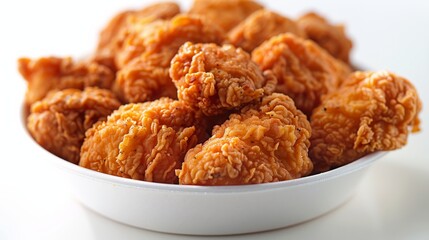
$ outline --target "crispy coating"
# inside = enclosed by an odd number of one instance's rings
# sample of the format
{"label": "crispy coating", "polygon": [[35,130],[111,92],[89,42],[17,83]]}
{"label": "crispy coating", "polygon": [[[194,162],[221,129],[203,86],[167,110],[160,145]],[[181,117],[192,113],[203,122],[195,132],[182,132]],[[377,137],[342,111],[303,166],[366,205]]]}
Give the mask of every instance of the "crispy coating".
{"label": "crispy coating", "polygon": [[260,99],[264,94],[268,95],[273,91],[276,83],[276,79],[271,72],[262,72],[255,63],[251,61],[249,54],[239,48],[228,45],[219,46],[215,44],[193,44],[188,42],[181,47],[178,53],[171,62],[170,75],[178,90],[178,98],[192,106],[199,109],[207,116],[221,114],[228,110],[239,108],[245,104]]}
{"label": "crispy coating", "polygon": [[118,69],[114,62],[114,56],[117,51],[117,45],[123,31],[125,31],[129,23],[128,18],[132,17],[145,18],[149,21],[159,19],[169,19],[180,13],[180,7],[176,3],[170,2],[163,2],[161,3],[157,3],[147,6],[144,8],[136,11],[132,10],[127,10],[119,13],[110,20],[100,33],[98,45],[96,51],[94,55],[94,60],[105,65],[106,65],[115,70]]}
{"label": "crispy coating", "polygon": [[334,57],[343,61],[346,63],[349,63],[349,58],[350,52],[352,48],[352,41],[346,36],[344,25],[333,25],[320,15],[311,12],[304,15],[300,17],[297,21],[298,26],[305,32],[308,37],[330,53]]}
{"label": "crispy coating", "polygon": [[132,103],[156,100],[157,99],[163,97],[169,97],[175,99],[177,98],[177,90],[169,76],[169,70],[168,68],[151,65],[150,61],[146,61],[143,57],[134,59],[118,72],[113,90],[120,98],[123,102]]}
{"label": "crispy coating", "polygon": [[192,14],[196,14],[205,16],[211,21],[215,23],[219,26],[226,32],[227,32],[236,26],[248,16],[254,12],[258,10],[263,8],[263,6],[253,1],[249,0],[195,0],[189,12]]}
{"label": "crispy coating", "polygon": [[166,98],[161,99],[151,102],[124,105],[110,115],[106,121],[96,125],[86,132],[86,137],[81,150],[81,157],[80,166],[108,174],[134,179],[165,183],[177,183],[178,180],[174,170],[180,167],[186,152],[197,144],[200,139],[205,136],[201,120],[196,112],[184,103]]}
{"label": "crispy coating", "polygon": [[310,156],[315,166],[315,172],[322,172],[351,162],[371,152],[398,149],[406,144],[409,130],[413,132],[419,131],[419,121],[418,114],[423,106],[414,87],[409,81],[392,73],[383,72],[357,72],[351,75],[338,90],[325,96],[321,105],[314,112],[311,118],[311,123],[313,134],[311,139]]}
{"label": "crispy coating", "polygon": [[168,67],[171,60],[181,45],[188,41],[199,43],[221,43],[226,39],[220,28],[211,23],[201,16],[193,16],[181,14],[169,20],[148,21],[147,18],[133,18],[126,31],[119,42],[119,48],[115,61],[117,65],[121,68],[133,59],[137,57],[142,57],[149,61],[155,66],[164,67]]}
{"label": "crispy coating", "polygon": [[277,78],[278,84],[275,91],[286,94],[294,100],[297,108],[301,110],[309,117],[313,109],[320,104],[320,98],[325,94],[333,91],[338,88],[341,83],[351,71],[347,65],[331,56],[324,50],[312,41],[299,38],[292,34],[287,33],[276,36],[265,42],[252,52],[252,60],[259,64],[262,70],[271,70]]}
{"label": "crispy coating", "polygon": [[310,124],[305,115],[295,108],[293,100],[285,95],[276,93],[271,95],[264,97],[259,105],[244,108],[240,114],[232,114],[229,120],[214,129],[212,137],[203,144],[189,150],[182,165],[182,169],[177,171],[180,184],[199,185],[230,185],[253,184],[280,181],[298,178],[310,174],[312,170],[312,163],[308,156],[309,139],[311,134]]}
{"label": "crispy coating", "polygon": [[176,98],[176,89],[169,75],[170,62],[182,44],[187,41],[200,42],[210,42],[219,43],[223,42],[225,38],[220,30],[200,17],[196,16],[180,15],[168,21],[157,21],[150,23],[146,23],[138,22],[134,24],[135,30],[130,31],[123,49],[118,57],[122,63],[126,63],[118,73],[114,88],[114,92],[125,102],[142,102],[156,99],[160,97],[167,97]]}
{"label": "crispy coating", "polygon": [[102,89],[92,88],[89,87],[82,91],[77,89],[68,89],[60,91],[52,92],[42,100],[32,104],[31,113],[28,118],[27,125],[29,131],[35,140],[44,148],[54,154],[70,162],[77,164],[79,160],[80,148],[84,139],[85,131],[98,121],[106,118],[111,112],[119,107],[120,103],[110,91]]}
{"label": "crispy coating", "polygon": [[279,34],[288,32],[300,37],[305,38],[306,34],[301,30],[295,22],[289,19],[271,11],[264,9],[262,9],[255,12],[249,16],[242,22],[240,24],[230,31],[228,36],[230,43],[237,47],[240,47],[245,50],[249,52],[253,50],[266,40]]}
{"label": "crispy coating", "polygon": [[92,62],[74,62],[71,58],[43,57],[38,59],[20,58],[18,61],[18,70],[28,83],[27,91],[25,97],[25,103],[28,107],[35,102],[41,100],[52,90],[60,90],[69,88],[82,89],[93,86],[103,88],[110,89],[115,77],[114,73],[108,68],[102,65]]}

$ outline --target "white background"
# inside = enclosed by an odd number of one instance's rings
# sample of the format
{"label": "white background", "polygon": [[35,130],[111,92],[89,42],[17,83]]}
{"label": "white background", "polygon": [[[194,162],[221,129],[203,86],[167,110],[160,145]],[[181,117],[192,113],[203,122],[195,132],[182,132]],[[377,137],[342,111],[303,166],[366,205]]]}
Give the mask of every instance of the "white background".
{"label": "white background", "polygon": [[[370,170],[360,186],[354,198],[337,210],[312,221],[284,229],[251,235],[232,236],[233,239],[285,239],[290,237],[308,239],[429,239],[429,158],[426,150],[429,146],[429,119],[428,115],[429,97],[429,1],[418,0],[398,1],[378,1],[374,0],[344,1],[325,0],[303,1],[265,1],[268,6],[293,18],[308,10],[315,10],[328,16],[334,22],[344,22],[355,44],[353,54],[354,62],[370,69],[386,69],[408,78],[415,84],[424,103],[424,109],[421,114],[423,132],[410,137],[407,147],[391,153],[376,163]],[[59,171],[43,159],[39,159],[36,152],[29,152],[22,140],[25,136],[20,118],[20,106],[25,90],[25,83],[16,72],[16,59],[22,56],[37,57],[45,55],[71,55],[77,57],[87,54],[94,48],[98,31],[113,14],[122,9],[142,6],[150,2],[145,0],[107,1],[52,1],[48,0],[30,1],[0,1],[0,88],[1,92],[0,131],[1,162],[0,167],[0,239],[186,239],[192,237],[162,234],[129,227],[104,218],[86,209],[68,193]],[[190,1],[183,1],[184,8],[190,5]]]}

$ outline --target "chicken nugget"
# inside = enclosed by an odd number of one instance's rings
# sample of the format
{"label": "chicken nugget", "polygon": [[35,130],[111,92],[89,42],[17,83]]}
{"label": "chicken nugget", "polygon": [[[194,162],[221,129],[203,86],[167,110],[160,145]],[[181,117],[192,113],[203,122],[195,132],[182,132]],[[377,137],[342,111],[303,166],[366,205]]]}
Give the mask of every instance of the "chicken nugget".
{"label": "chicken nugget", "polygon": [[83,142],[86,130],[92,127],[92,125],[98,121],[103,120],[113,111],[120,107],[120,103],[110,91],[102,89],[92,88],[87,88],[83,91],[76,89],[68,89],[51,93],[42,100],[33,104],[31,108],[31,113],[28,118],[27,123],[28,130],[36,141],[43,147],[50,152],[70,162],[77,164],[79,160],[80,148]]}
{"label": "chicken nugget", "polygon": [[178,53],[171,62],[170,75],[178,90],[178,98],[191,106],[201,110],[205,115],[210,116],[224,113],[228,110],[236,109],[248,103],[259,100],[262,96],[270,94],[273,90],[277,81],[271,72],[268,71],[263,73],[255,63],[251,61],[249,54],[242,50],[231,45],[227,45],[219,46],[215,44],[193,44],[189,42],[181,47]]}
{"label": "chicken nugget", "polygon": [[419,130],[419,120],[418,115],[422,107],[421,101],[414,86],[407,80],[392,73],[382,71],[380,72],[356,72],[349,77],[338,90],[329,94],[324,97],[321,105],[315,109],[311,117],[311,124],[313,131],[311,139],[310,155],[315,167],[315,172],[321,172],[344,165],[372,152],[398,149],[406,144],[409,131],[415,132]]}
{"label": "chicken nugget", "polygon": [[314,108],[320,105],[320,98],[325,94],[334,91],[348,75],[351,71],[347,65],[340,61],[334,58],[312,41],[300,38],[292,34],[286,33],[272,38],[262,44],[252,52],[252,60],[256,62],[263,70],[272,70],[278,81],[275,91],[290,96],[295,102],[296,107],[301,110],[308,116],[310,116]]}
{"label": "chicken nugget", "polygon": [[129,104],[122,106],[108,117],[107,121],[99,123],[87,131],[81,151],[80,166],[112,175],[147,181],[165,183],[177,183],[178,180],[174,170],[179,168],[187,151],[206,137],[204,130],[203,121],[196,112],[185,103],[167,98],[162,98],[157,101],[134,104]]}
{"label": "chicken nugget", "polygon": [[214,129],[212,137],[204,143],[198,145],[188,151],[181,169],[177,171],[180,184],[195,185],[229,185],[252,184],[281,181],[303,177],[311,173],[312,169],[312,163],[308,156],[309,140],[311,133],[310,123],[302,112],[296,109],[292,99],[282,94],[276,93],[263,98],[260,104],[244,108],[240,114],[232,114],[229,120]]}

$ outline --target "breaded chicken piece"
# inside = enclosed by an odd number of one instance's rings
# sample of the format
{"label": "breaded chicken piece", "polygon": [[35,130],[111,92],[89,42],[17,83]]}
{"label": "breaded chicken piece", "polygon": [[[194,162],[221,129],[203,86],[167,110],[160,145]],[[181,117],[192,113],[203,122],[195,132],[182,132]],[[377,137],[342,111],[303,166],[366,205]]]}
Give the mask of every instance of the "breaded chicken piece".
{"label": "breaded chicken piece", "polygon": [[299,37],[306,38],[305,33],[299,28],[295,22],[274,12],[264,9],[262,9],[255,12],[249,16],[242,22],[240,24],[230,31],[228,36],[230,43],[237,47],[240,47],[245,50],[249,52],[253,50],[266,40],[279,34],[288,32],[294,34]]}
{"label": "breaded chicken piece", "polygon": [[345,27],[342,25],[333,25],[320,15],[311,12],[304,15],[300,17],[297,21],[298,26],[305,32],[309,39],[313,40],[315,42],[320,46],[329,52],[332,56],[345,62],[345,63],[349,63],[349,58],[350,52],[352,48],[352,41],[348,37],[345,32]]}
{"label": "breaded chicken piece", "polygon": [[101,32],[100,32],[98,45],[95,53],[93,57],[95,61],[101,63],[110,67],[111,69],[116,70],[117,68],[114,62],[114,56],[117,50],[117,45],[121,35],[127,27],[129,17],[147,18],[149,21],[159,19],[169,19],[180,13],[180,7],[176,3],[170,2],[164,2],[160,3],[156,3],[139,10],[127,10],[119,13],[111,19]]}
{"label": "breaded chicken piece", "polygon": [[92,62],[75,62],[69,57],[64,58],[52,57],[43,57],[38,59],[20,58],[18,61],[18,67],[19,71],[28,84],[27,91],[25,97],[25,103],[29,108],[33,103],[42,99],[52,90],[60,90],[70,88],[80,89],[82,90],[86,87],[96,87],[110,89],[115,77],[114,73],[108,68],[102,65]]}
{"label": "breaded chicken piece", "polygon": [[273,92],[276,82],[275,77],[268,71],[263,73],[254,62],[251,61],[249,54],[239,48],[228,45],[219,46],[215,44],[193,44],[189,42],[181,47],[178,53],[171,62],[170,75],[178,90],[178,98],[191,106],[201,110],[205,115],[210,116],[224,113],[228,110],[236,109],[248,103],[259,100],[264,94],[267,95]]}
{"label": "breaded chicken piece", "polygon": [[232,114],[229,120],[214,129],[212,137],[204,143],[198,145],[194,148],[189,150],[182,165],[182,169],[177,171],[180,184],[195,185],[229,185],[252,184],[281,181],[303,177],[311,173],[312,169],[312,163],[308,156],[309,140],[311,133],[310,123],[302,112],[295,108],[293,100],[282,94],[276,93],[263,98],[259,105],[244,108],[240,114]]}
{"label": "breaded chicken piece", "polygon": [[263,6],[253,1],[249,0],[194,0],[194,2],[189,12],[189,13],[194,14],[202,15],[207,17],[210,21],[215,23],[222,28],[224,32],[227,32],[236,26],[248,16],[254,12],[258,10],[263,8]]}
{"label": "breaded chicken piece", "polygon": [[30,114],[27,120],[27,126],[29,131],[35,140],[43,147],[50,152],[68,161],[76,164],[79,162],[80,148],[83,142],[86,130],[92,127],[93,124],[100,120],[104,120],[111,112],[119,108],[120,103],[109,90],[93,88],[87,88],[83,91],[76,89],[68,89],[60,91],[52,92],[42,100],[37,102],[32,105]]}
{"label": "breaded chicken piece", "polygon": [[214,25],[197,16],[180,15],[168,21],[156,21],[149,24],[138,22],[131,26],[136,29],[129,33],[121,53],[117,56],[122,64],[126,63],[118,73],[114,88],[114,92],[125,102],[142,102],[156,99],[160,97],[168,97],[175,98],[177,91],[168,73],[171,60],[177,52],[181,45],[187,41],[198,42],[210,42],[219,43],[223,42],[225,38],[219,29]]}
{"label": "breaded chicken piece", "polygon": [[272,70],[278,81],[276,92],[283,93],[291,97],[295,102],[296,107],[302,111],[308,116],[310,116],[314,108],[320,104],[320,98],[325,94],[334,91],[348,75],[351,71],[347,65],[340,61],[334,58],[312,41],[303,39],[288,33],[276,36],[265,42],[252,52],[252,60],[256,62],[263,71],[268,70]]}
{"label": "breaded chicken piece", "polygon": [[398,149],[406,144],[409,131],[414,132],[419,131],[419,121],[418,114],[423,106],[414,87],[409,81],[392,73],[383,72],[356,72],[350,76],[338,90],[325,96],[321,105],[315,109],[311,118],[311,123],[313,134],[311,139],[310,156],[315,166],[315,172],[322,172],[351,162],[367,154],[377,151],[382,151]]}
{"label": "breaded chicken piece", "polygon": [[133,59],[137,57],[142,57],[148,60],[156,66],[164,67],[168,67],[171,60],[181,45],[188,41],[196,43],[215,43],[220,44],[225,40],[225,36],[217,26],[210,22],[202,16],[195,16],[180,14],[169,20],[163,20],[151,21],[146,18],[131,18],[126,30],[125,34],[122,35],[118,44],[119,48],[117,53],[115,62],[121,68]]}
{"label": "breaded chicken piece", "polygon": [[166,98],[162,98],[156,101],[136,104],[130,104],[122,106],[104,121],[98,124],[86,132],[86,137],[81,150],[80,166],[112,175],[147,181],[165,183],[177,183],[178,179],[175,175],[175,169],[179,168],[187,151],[205,138],[203,123],[198,114],[185,103]]}

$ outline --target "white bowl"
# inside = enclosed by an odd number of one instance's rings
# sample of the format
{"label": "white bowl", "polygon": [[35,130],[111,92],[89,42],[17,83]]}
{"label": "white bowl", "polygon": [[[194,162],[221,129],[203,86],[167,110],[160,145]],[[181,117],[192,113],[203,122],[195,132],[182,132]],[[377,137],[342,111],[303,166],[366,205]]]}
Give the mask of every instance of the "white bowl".
{"label": "white bowl", "polygon": [[28,146],[34,151],[38,151],[38,155],[56,165],[68,180],[72,193],[82,204],[104,216],[122,223],[145,229],[170,233],[198,235],[223,235],[249,233],[281,228],[303,222],[315,218],[336,208],[349,199],[352,195],[367,169],[375,160],[385,155],[386,152],[373,153],[345,166],[323,173],[289,181],[253,185],[214,187],[173,185],[140,181],[113,176],[86,169],[70,163],[48,152],[37,144],[27,132]]}

